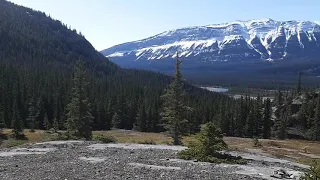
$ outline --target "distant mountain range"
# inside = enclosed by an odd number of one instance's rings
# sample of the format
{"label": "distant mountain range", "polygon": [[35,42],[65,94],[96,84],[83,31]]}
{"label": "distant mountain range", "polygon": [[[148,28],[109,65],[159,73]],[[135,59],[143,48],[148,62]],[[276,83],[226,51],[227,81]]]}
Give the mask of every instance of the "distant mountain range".
{"label": "distant mountain range", "polygon": [[112,61],[123,67],[132,68],[150,69],[164,72],[172,70],[172,60],[178,51],[184,62],[183,69],[193,79],[195,73],[202,76],[202,79],[210,77],[212,73],[222,72],[222,74],[235,72],[239,74],[239,72],[252,73],[274,74],[295,73],[301,69],[311,75],[319,74],[320,56],[320,25],[315,22],[305,21],[277,21],[270,19],[264,19],[260,20],[236,21],[231,23],[217,24],[202,26],[190,27],[167,31],[151,37],[137,41],[130,42],[114,46],[100,52]]}

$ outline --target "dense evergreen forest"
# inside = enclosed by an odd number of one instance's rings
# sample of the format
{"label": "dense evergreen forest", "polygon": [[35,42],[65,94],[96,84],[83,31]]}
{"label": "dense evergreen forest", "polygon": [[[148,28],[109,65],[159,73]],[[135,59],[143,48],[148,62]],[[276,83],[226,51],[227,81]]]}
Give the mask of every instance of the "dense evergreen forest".
{"label": "dense evergreen forest", "polygon": [[[78,78],[76,63],[81,61],[86,86],[79,88],[85,97],[83,101],[89,110],[90,115],[84,115],[90,120],[88,125],[94,130],[108,130],[112,128],[127,129],[134,129],[146,132],[160,132],[166,129],[163,123],[163,114],[168,106],[168,100],[164,101],[163,96],[172,81],[171,77],[149,71],[126,69],[122,69],[97,52],[81,33],[71,29],[66,25],[57,20],[54,20],[45,14],[1,0],[0,7],[0,127],[14,128],[17,135],[24,129],[67,129],[70,124],[76,117],[71,116],[70,112],[77,112],[71,105],[77,103],[75,96],[76,92],[75,88],[78,82],[74,80]],[[272,138],[301,138],[319,140],[320,134],[320,98],[317,91],[301,92],[301,77],[295,91],[278,91],[274,101],[259,96],[255,99],[251,98],[249,94],[238,99],[234,99],[222,94],[210,92],[183,82],[180,101],[190,110],[180,111],[179,118],[189,120],[181,126],[184,133],[193,133],[199,131],[201,124],[213,122],[219,126],[224,134],[228,136]]]}
{"label": "dense evergreen forest", "polygon": [[[78,32],[69,28],[58,20],[54,20],[41,12],[34,11],[28,8],[18,6],[6,1],[1,1],[0,6],[0,80],[0,121],[3,121],[7,129],[13,126],[12,120],[17,116],[23,123],[23,128],[34,129],[45,129],[44,120],[47,118],[51,125],[56,118],[60,129],[66,129],[65,124],[67,111],[66,107],[70,100],[73,73],[75,64],[78,60],[82,60],[86,68],[87,79],[89,83],[86,91],[89,98],[90,111],[93,116],[92,127],[96,130],[110,129],[112,125],[112,118],[116,115],[119,119],[120,123],[115,126],[119,128],[130,129],[137,127],[137,118],[139,113],[145,113],[145,120],[142,131],[160,131],[160,121],[161,101],[160,96],[171,80],[168,76],[148,71],[122,69],[110,62],[93,48],[91,44]],[[188,104],[196,109],[192,114],[184,114],[192,120],[188,131],[196,131],[203,120],[202,114],[208,109],[212,112],[219,112],[218,108],[213,110],[219,103],[230,101],[229,97],[207,91],[185,84],[186,95],[184,99]]]}

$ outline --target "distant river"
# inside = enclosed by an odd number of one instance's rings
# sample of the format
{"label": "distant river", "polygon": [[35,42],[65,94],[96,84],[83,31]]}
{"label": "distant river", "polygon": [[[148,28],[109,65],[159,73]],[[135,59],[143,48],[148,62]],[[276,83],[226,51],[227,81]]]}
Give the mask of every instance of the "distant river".
{"label": "distant river", "polygon": [[206,89],[213,92],[218,92],[222,93],[230,91],[229,90],[229,89],[222,87],[202,87],[200,88]]}

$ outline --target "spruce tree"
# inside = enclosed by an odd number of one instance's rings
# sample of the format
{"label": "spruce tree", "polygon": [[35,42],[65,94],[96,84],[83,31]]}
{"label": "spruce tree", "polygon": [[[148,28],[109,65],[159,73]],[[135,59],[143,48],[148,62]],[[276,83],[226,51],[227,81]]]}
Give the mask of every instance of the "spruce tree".
{"label": "spruce tree", "polygon": [[247,114],[246,105],[243,96],[241,96],[240,100],[239,104],[240,103],[237,107],[238,107],[237,111],[237,115],[235,123],[235,126],[234,135],[238,137],[243,137],[245,133],[245,129],[247,120]]}
{"label": "spruce tree", "polygon": [[113,106],[113,100],[111,100],[113,99],[109,100],[106,111],[106,120],[104,125],[106,130],[107,130],[111,129],[113,124],[112,125],[113,111],[114,113]]}
{"label": "spruce tree", "polygon": [[6,127],[4,117],[4,111],[1,105],[0,106],[0,129],[2,129]]}
{"label": "spruce tree", "polygon": [[296,89],[296,93],[297,95],[301,95],[301,79],[302,73],[300,69],[299,73],[298,82]]}
{"label": "spruce tree", "polygon": [[33,100],[33,98],[29,104],[29,113],[27,118],[27,122],[29,126],[30,130],[30,132],[35,132],[36,124],[36,112]]}
{"label": "spruce tree", "polygon": [[53,125],[54,133],[57,133],[59,129],[59,123],[56,117],[54,117],[53,121]]}
{"label": "spruce tree", "polygon": [[67,106],[68,113],[67,114],[67,133],[69,137],[85,138],[86,140],[90,140],[92,137],[92,130],[91,125],[93,118],[90,112],[90,104],[88,98],[87,92],[88,82],[86,78],[86,70],[83,61],[78,61],[76,65],[73,80],[73,85],[71,95],[71,102]]}
{"label": "spruce tree", "polygon": [[214,123],[210,122],[208,123],[206,123],[204,127],[199,134],[199,140],[203,149],[204,155],[208,156],[209,155],[216,155],[217,151],[220,151],[226,148],[227,148],[227,144],[223,141],[223,136],[221,130],[214,125]]}
{"label": "spruce tree", "polygon": [[13,135],[15,138],[19,138],[23,136],[24,136],[23,129],[23,123],[21,119],[20,114],[17,103],[15,100],[13,106],[12,112],[13,110],[12,118],[11,122],[12,122],[11,126]]}
{"label": "spruce tree", "polygon": [[309,130],[309,131],[308,135],[310,139],[318,141],[320,140],[320,95],[318,95],[316,108],[315,113],[313,120],[312,126]]}
{"label": "spruce tree", "polygon": [[280,85],[278,88],[278,90],[276,96],[276,104],[277,106],[281,106],[283,102],[283,95],[280,89]]}
{"label": "spruce tree", "polygon": [[1,140],[3,137],[3,130],[6,126],[5,127],[4,114],[3,109],[1,105],[0,106],[0,143],[1,145]]}
{"label": "spruce tree", "polygon": [[270,138],[271,134],[271,122],[272,124],[271,116],[272,112],[271,114],[271,102],[269,98],[267,98],[264,105],[263,120],[263,138],[266,139]]}
{"label": "spruce tree", "polygon": [[45,127],[46,131],[49,131],[51,127],[51,123],[49,121],[48,116],[46,111],[44,117],[44,122],[43,126]]}
{"label": "spruce tree", "polygon": [[289,117],[290,119],[291,113],[290,106],[288,106],[283,109],[282,108],[282,112],[280,118],[277,118],[273,126],[272,133],[273,131],[273,136],[279,139],[285,139],[287,136],[287,124]]}
{"label": "spruce tree", "polygon": [[113,128],[119,129],[121,126],[121,120],[117,112],[115,112],[112,118],[112,124]]}
{"label": "spruce tree", "polygon": [[182,144],[181,143],[182,134],[187,131],[186,127],[188,122],[188,120],[184,118],[183,113],[187,112],[190,108],[184,105],[183,98],[184,91],[183,88],[183,84],[182,75],[180,71],[181,60],[179,58],[177,53],[177,55],[174,79],[165,93],[162,97],[164,100],[163,112],[161,113],[162,119],[165,123],[166,124],[165,128],[168,130],[170,134],[173,139],[173,144],[176,145]]}
{"label": "spruce tree", "polygon": [[245,128],[246,136],[249,137],[253,137],[254,133],[255,114],[254,107],[251,107],[251,109],[247,118]]}
{"label": "spruce tree", "polygon": [[308,102],[303,102],[299,111],[298,116],[299,123],[301,124],[304,129],[308,129],[310,127],[308,123],[308,117],[309,119],[308,110]]}
{"label": "spruce tree", "polygon": [[147,118],[145,108],[144,102],[142,102],[140,107],[139,109],[139,113],[137,119],[137,127],[139,131],[146,132],[147,130],[147,120],[146,120]]}

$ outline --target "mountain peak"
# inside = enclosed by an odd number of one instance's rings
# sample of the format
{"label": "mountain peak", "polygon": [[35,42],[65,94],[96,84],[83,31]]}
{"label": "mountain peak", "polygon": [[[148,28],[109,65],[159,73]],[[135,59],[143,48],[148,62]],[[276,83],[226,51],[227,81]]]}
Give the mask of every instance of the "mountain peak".
{"label": "mountain peak", "polygon": [[210,63],[218,61],[239,61],[251,59],[272,59],[274,60],[292,56],[301,57],[308,56],[309,50],[313,52],[319,52],[320,36],[320,26],[314,22],[306,21],[278,21],[268,18],[263,19],[258,19],[242,21],[238,20],[230,23],[213,24],[204,26],[198,26],[182,28],[163,32],[157,35],[141,40],[118,45],[101,52],[106,56],[114,58],[130,56],[130,58],[137,60],[152,60],[171,59],[178,49],[183,57],[198,59],[203,62]]}

